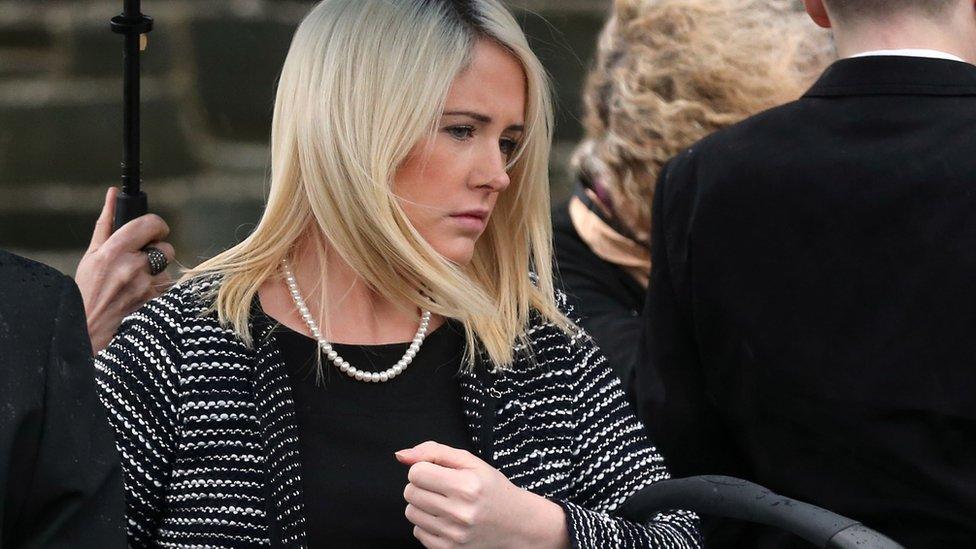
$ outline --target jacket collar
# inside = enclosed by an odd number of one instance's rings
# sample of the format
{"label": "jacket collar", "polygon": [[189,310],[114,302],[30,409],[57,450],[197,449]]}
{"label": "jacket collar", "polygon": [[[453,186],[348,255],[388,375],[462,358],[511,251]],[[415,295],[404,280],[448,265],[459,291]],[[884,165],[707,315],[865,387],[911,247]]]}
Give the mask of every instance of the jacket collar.
{"label": "jacket collar", "polygon": [[829,97],[871,95],[918,95],[955,96],[976,95],[976,66],[963,62],[942,59],[898,56],[868,56],[842,59],[834,62],[803,97]]}

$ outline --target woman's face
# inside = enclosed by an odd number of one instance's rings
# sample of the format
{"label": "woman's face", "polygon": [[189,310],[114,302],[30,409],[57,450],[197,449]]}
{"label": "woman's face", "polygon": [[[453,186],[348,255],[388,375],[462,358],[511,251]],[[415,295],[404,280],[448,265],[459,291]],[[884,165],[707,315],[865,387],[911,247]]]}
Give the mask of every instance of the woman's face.
{"label": "woman's face", "polygon": [[454,263],[465,265],[471,260],[476,242],[485,229],[498,197],[511,184],[506,167],[522,136],[526,98],[526,77],[521,65],[510,53],[491,41],[481,40],[476,44],[470,65],[454,79],[446,100],[446,106],[433,136],[416,144],[395,175],[394,190],[408,218],[416,229],[437,252]]}

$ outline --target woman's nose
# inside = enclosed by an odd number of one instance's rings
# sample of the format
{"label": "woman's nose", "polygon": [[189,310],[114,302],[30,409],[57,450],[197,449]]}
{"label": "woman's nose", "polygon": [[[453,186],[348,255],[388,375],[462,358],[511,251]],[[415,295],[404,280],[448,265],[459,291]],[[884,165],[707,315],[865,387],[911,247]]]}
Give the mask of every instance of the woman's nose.
{"label": "woman's nose", "polygon": [[511,183],[507,168],[509,160],[505,154],[496,146],[493,151],[486,151],[481,162],[482,167],[481,172],[477,178],[478,186],[489,189],[496,192],[504,191]]}

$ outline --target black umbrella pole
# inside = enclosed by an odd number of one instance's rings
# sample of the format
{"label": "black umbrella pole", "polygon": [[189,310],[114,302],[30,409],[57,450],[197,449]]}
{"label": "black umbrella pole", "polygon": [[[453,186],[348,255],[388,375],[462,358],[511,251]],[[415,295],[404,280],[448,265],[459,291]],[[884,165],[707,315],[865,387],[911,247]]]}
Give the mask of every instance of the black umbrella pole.
{"label": "black umbrella pole", "polygon": [[123,133],[122,192],[117,196],[113,225],[116,230],[129,221],[145,214],[148,210],[147,194],[141,190],[140,131],[140,63],[141,37],[152,30],[152,19],[142,14],[139,0],[125,0],[123,13],[111,20],[112,31],[124,35],[125,40],[123,57],[124,69],[123,78],[124,82],[123,99],[124,104]]}

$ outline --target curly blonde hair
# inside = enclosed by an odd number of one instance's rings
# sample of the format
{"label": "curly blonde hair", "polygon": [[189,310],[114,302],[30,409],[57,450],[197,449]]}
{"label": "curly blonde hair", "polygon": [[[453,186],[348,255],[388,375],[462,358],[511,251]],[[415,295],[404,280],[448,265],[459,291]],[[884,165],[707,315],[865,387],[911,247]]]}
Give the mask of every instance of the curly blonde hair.
{"label": "curly blonde hair", "polygon": [[598,182],[619,200],[633,201],[634,219],[621,220],[642,230],[649,226],[651,197],[659,171],[668,159],[708,134],[769,108],[798,98],[835,54],[828,33],[814,27],[793,0],[615,0],[613,14],[600,35],[596,61],[588,76],[585,94],[585,137],[573,155],[573,170],[583,178]]}

